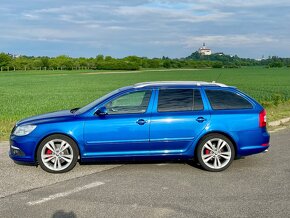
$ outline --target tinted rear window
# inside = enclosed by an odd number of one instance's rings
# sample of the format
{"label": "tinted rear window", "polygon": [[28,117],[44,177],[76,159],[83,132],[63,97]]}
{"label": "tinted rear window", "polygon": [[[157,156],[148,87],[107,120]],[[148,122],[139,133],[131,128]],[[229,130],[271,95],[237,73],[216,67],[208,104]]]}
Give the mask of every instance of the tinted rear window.
{"label": "tinted rear window", "polygon": [[159,89],[158,108],[158,112],[169,112],[186,111],[203,110],[203,104],[200,92],[199,90],[187,89],[161,89],[160,91]]}
{"label": "tinted rear window", "polygon": [[217,110],[226,109],[252,109],[253,107],[251,103],[242,97],[235,93],[229,91],[217,90],[206,90],[206,93],[209,100],[212,108]]}

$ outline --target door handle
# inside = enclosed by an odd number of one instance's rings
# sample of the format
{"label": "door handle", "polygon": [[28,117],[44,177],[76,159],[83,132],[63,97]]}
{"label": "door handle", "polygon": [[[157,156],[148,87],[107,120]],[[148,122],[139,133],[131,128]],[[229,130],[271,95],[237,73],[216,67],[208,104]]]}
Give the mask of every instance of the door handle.
{"label": "door handle", "polygon": [[195,120],[200,123],[201,123],[207,120],[203,117],[199,117]]}
{"label": "door handle", "polygon": [[143,124],[147,123],[147,121],[143,119],[140,119],[135,122],[140,125],[145,125]]}

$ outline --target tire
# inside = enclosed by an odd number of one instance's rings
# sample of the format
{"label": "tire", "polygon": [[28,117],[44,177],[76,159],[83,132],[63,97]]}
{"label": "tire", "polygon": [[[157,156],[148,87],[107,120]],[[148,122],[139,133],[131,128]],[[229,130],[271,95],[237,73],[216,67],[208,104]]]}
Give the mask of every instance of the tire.
{"label": "tire", "polygon": [[77,145],[72,139],[66,136],[60,134],[56,134],[46,137],[40,144],[37,150],[37,160],[42,169],[50,173],[64,173],[69,171],[73,169],[77,162],[79,154]]}
{"label": "tire", "polygon": [[235,157],[235,149],[232,142],[226,137],[223,135],[214,133],[206,136],[200,141],[197,147],[196,153],[197,157],[197,159],[202,168],[208,171],[215,172],[219,172],[224,170],[228,168],[231,164]]}

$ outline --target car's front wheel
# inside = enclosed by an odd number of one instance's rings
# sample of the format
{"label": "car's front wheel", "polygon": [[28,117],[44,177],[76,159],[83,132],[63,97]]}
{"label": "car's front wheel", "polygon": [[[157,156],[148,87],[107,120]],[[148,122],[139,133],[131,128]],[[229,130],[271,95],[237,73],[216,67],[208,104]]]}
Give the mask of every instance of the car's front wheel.
{"label": "car's front wheel", "polygon": [[48,172],[53,173],[62,173],[67,172],[74,168],[77,162],[78,156],[78,151],[76,143],[70,138],[64,135],[56,134],[57,135],[52,135],[44,139],[40,144],[37,151],[37,160],[42,169]]}
{"label": "car's front wheel", "polygon": [[202,139],[201,141],[198,145],[196,154],[199,163],[204,169],[209,171],[216,172],[222,171],[229,167],[233,160],[235,155],[235,149],[232,142],[226,137],[220,134],[211,134]]}

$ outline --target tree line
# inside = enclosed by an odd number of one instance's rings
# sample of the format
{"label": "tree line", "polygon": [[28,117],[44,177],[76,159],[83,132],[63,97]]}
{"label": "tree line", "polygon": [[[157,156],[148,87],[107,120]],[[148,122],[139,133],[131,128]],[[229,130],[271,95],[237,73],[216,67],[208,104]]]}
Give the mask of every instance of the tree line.
{"label": "tree line", "polygon": [[157,58],[150,58],[134,56],[130,56],[123,58],[114,58],[110,56],[97,55],[96,57],[87,58],[83,57],[75,58],[64,55],[62,55],[55,57],[49,57],[41,56],[43,57],[25,56],[15,56],[4,53],[0,53],[0,67],[1,71],[22,70],[79,70],[84,69],[107,70],[137,70],[141,68],[235,68],[243,66],[256,66],[279,67],[287,66],[290,67],[290,58],[281,58],[274,56],[267,59],[259,60],[245,58],[241,58],[237,56],[231,56],[220,53],[206,56],[202,55],[197,52],[195,52],[186,58],[172,59],[167,57]]}

